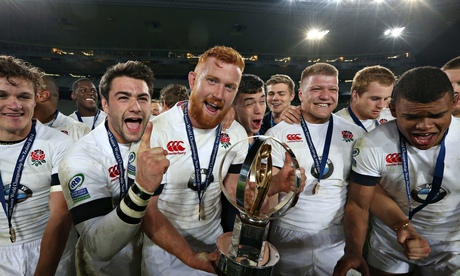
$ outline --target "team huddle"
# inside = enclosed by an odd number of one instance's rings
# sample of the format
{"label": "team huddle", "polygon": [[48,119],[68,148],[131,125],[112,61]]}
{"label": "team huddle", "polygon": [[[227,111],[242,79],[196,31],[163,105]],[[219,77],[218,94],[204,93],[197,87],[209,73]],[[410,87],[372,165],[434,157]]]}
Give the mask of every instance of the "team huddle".
{"label": "team huddle", "polygon": [[[295,83],[288,75],[277,74],[265,82],[255,75],[243,74],[245,63],[241,55],[231,47],[215,46],[201,55],[194,70],[189,73],[190,96],[187,100],[170,103],[165,112],[152,114],[151,103],[154,86],[154,72],[141,61],[129,61],[109,67],[99,82],[99,94],[90,79],[81,79],[74,84],[72,98],[77,100],[77,111],[67,117],[57,110],[58,88],[40,69],[12,56],[0,56],[0,180],[4,215],[0,216],[0,275],[211,275],[217,273],[214,263],[217,259],[216,240],[224,232],[231,231],[237,210],[223,197],[218,177],[221,172],[225,190],[235,191],[242,164],[257,134],[271,136],[288,145],[299,159],[300,175],[291,165],[281,146],[273,146],[273,186],[278,192],[289,192],[296,178],[300,178],[299,199],[295,207],[283,217],[269,223],[268,240],[279,251],[280,259],[274,268],[273,275],[350,275],[352,269],[366,275],[457,275],[460,271],[460,188],[456,170],[460,165],[460,124],[458,104],[460,88],[460,57],[453,59],[442,68],[418,67],[409,70],[397,78],[389,69],[376,65],[360,69],[354,77],[348,106],[336,112],[339,94],[339,71],[329,63],[315,63],[302,70],[298,92],[300,106],[293,106]],[[232,145],[247,138],[248,144]],[[102,110],[96,107],[100,95]]]}

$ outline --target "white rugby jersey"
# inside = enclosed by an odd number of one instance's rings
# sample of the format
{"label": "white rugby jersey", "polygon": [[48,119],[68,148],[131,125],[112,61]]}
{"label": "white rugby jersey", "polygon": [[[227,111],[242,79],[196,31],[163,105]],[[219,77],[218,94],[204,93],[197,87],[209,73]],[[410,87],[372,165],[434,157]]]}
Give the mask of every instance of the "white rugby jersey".
{"label": "white rugby jersey", "polygon": [[[348,177],[351,166],[353,143],[365,132],[362,128],[348,122],[337,116],[333,115],[333,131],[329,153],[324,175],[320,182],[319,192],[313,196],[313,192],[318,176],[315,172],[314,162],[309,149],[304,132],[300,124],[289,124],[283,121],[267,131],[265,135],[275,137],[288,145],[294,151],[300,167],[304,168],[307,179],[305,187],[295,207],[290,210],[285,216],[274,221],[278,226],[295,231],[315,233],[333,226],[341,225],[343,216],[347,193]],[[317,154],[321,158],[323,151],[329,121],[323,124],[307,124]],[[284,165],[285,150],[278,144],[274,142],[272,156],[274,165],[280,168]]]}
{"label": "white rugby jersey", "polygon": [[[151,139],[151,147],[162,147],[168,151],[167,157],[170,162],[169,168],[163,178],[162,183],[164,187],[162,192],[159,196],[158,207],[176,228],[188,241],[197,240],[208,245],[215,244],[216,239],[223,232],[220,225],[221,215],[221,204],[220,200],[221,190],[218,179],[220,166],[224,155],[234,144],[243,139],[247,139],[247,134],[242,126],[235,121],[230,128],[221,134],[216,160],[213,171],[213,180],[205,192],[203,199],[204,208],[203,217],[199,221],[199,202],[197,191],[188,188],[188,182],[194,171],[194,167],[188,138],[186,133],[183,110],[181,105],[176,105],[171,109],[159,115],[152,120],[153,124]],[[193,128],[201,169],[207,169],[216,135],[216,129],[201,129]],[[241,143],[228,154],[223,166],[223,180],[230,166],[234,164],[242,164],[247,153],[247,142]],[[131,150],[137,153],[138,143]],[[206,176],[202,174],[202,182]]]}
{"label": "white rugby jersey", "polygon": [[[366,129],[368,131],[375,129],[377,125],[376,126],[375,120],[376,120],[381,124],[385,123],[386,122],[394,120],[395,118],[393,117],[389,108],[383,108],[378,118],[376,119],[360,120],[363,125]],[[347,109],[347,107],[344,108],[334,113],[335,115],[343,118],[349,122],[353,124],[355,124]]]}
{"label": "white rugby jersey", "polygon": [[[59,163],[65,153],[74,142],[71,138],[56,130],[44,126],[37,120],[35,120],[36,136],[34,141],[25,161],[21,179],[18,187],[17,202],[15,205],[12,220],[12,225],[15,230],[17,238],[15,243],[11,243],[9,233],[8,221],[3,208],[1,208],[0,217],[0,246],[6,246],[33,241],[41,238],[50,215],[49,205],[50,185],[59,185],[57,176]],[[17,160],[26,140],[18,143],[9,145],[0,145],[0,169],[5,197],[5,201],[8,206],[8,197],[13,174]]]}
{"label": "white rugby jersey", "polygon": [[[77,269],[83,275],[113,275],[117,274],[124,275],[136,275],[140,269],[140,247],[139,224],[130,225],[118,218],[117,214],[111,212],[120,204],[120,186],[118,165],[109,142],[107,131],[104,124],[100,125],[76,142],[69,150],[60,164],[59,175],[65,198],[77,229],[81,235],[76,253]],[[128,237],[134,237],[107,262],[93,260],[87,253],[96,254],[82,244],[82,237],[89,245],[93,241],[100,241],[112,236],[116,237],[118,234],[119,238],[118,243]],[[120,153],[125,171],[125,178],[127,180],[129,145],[119,144]],[[104,252],[113,250],[113,244],[107,243],[105,248],[95,248]],[[101,229],[102,225],[111,228],[111,233],[95,230]]]}
{"label": "white rugby jersey", "polygon": [[[460,208],[458,208],[460,200],[459,170],[460,166],[460,119],[453,117],[445,142],[446,150],[444,174],[440,192],[433,203],[429,204],[413,216],[412,223],[415,229],[426,239],[449,241],[460,240]],[[379,177],[379,183],[407,216],[409,208],[401,160],[401,155],[399,137],[396,121],[392,121],[367,134],[355,143],[353,171],[364,176]],[[440,148],[440,144],[427,150],[421,150],[406,143],[407,147],[412,209],[420,206],[428,194],[433,177],[436,161]],[[376,219],[373,227],[385,227],[382,222]]]}
{"label": "white rugby jersey", "polygon": [[49,126],[58,130],[68,135],[74,139],[75,141],[79,139],[85,135],[90,132],[90,128],[83,123],[77,121],[65,115],[58,111],[58,115],[57,115],[56,119],[44,124],[44,125]]}
{"label": "white rugby jersey", "polygon": [[[88,117],[81,117],[84,124],[89,127],[89,128],[91,131],[93,126],[94,120],[94,116],[90,116]],[[98,117],[94,125],[94,128],[101,124],[105,121],[106,115],[106,113],[102,110],[101,109]],[[79,120],[76,114],[76,111],[75,111],[69,115],[69,117],[77,121],[79,121]]]}

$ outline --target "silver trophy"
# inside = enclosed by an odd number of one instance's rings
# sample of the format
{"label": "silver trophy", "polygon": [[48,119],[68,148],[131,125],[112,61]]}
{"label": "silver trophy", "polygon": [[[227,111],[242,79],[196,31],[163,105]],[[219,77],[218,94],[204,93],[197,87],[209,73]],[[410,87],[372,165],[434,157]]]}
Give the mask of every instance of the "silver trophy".
{"label": "silver trophy", "polygon": [[[231,275],[260,276],[271,275],[274,266],[280,258],[279,253],[273,245],[266,241],[269,221],[282,216],[297,202],[301,176],[297,160],[293,152],[287,145],[272,137],[264,136],[254,136],[255,140],[248,152],[241,169],[236,191],[227,190],[223,184],[222,173],[222,162],[219,172],[219,181],[224,194],[231,204],[238,209],[239,213],[235,220],[233,231],[222,234],[217,240],[217,245],[219,252],[219,257],[216,263],[217,275]],[[296,173],[296,178],[294,189],[268,197],[268,193],[272,180],[272,161],[271,150],[275,146],[287,152],[292,160],[291,164]],[[233,148],[240,143],[248,143],[247,139],[234,144]]]}

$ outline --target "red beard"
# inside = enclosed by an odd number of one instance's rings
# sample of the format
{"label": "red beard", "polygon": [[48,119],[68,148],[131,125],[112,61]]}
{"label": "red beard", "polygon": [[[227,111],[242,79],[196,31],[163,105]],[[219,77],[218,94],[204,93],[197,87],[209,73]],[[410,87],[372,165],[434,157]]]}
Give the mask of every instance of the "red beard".
{"label": "red beard", "polygon": [[[192,91],[189,101],[189,111],[190,117],[194,119],[199,125],[194,127],[205,129],[211,129],[216,127],[224,118],[228,112],[228,111],[231,106],[227,106],[226,108],[220,110],[218,114],[214,116],[210,115],[204,111],[206,99],[203,100],[199,99],[196,92]],[[222,104],[218,104],[218,106],[222,106]]]}

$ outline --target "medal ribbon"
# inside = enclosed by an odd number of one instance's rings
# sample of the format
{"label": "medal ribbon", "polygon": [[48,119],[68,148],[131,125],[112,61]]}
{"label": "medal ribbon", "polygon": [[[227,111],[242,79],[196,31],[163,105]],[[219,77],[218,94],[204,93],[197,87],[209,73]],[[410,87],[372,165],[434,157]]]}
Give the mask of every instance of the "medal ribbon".
{"label": "medal ribbon", "polygon": [[193,131],[193,127],[188,114],[188,102],[186,102],[184,108],[184,120],[186,128],[187,136],[189,141],[195,173],[195,178],[194,180],[197,187],[197,190],[200,206],[203,195],[207,188],[210,183],[211,175],[212,177],[213,168],[215,163],[219,145],[222,127],[220,122],[216,130],[216,137],[214,142],[213,149],[211,154],[207,172],[206,179],[204,184],[202,184],[201,177],[201,171],[199,157],[195,140]]}
{"label": "medal ribbon", "polygon": [[[98,108],[97,111],[93,119],[93,124],[91,130],[93,130],[95,128],[96,122],[99,116],[100,112],[100,111]],[[78,119],[78,121],[83,122],[82,118],[78,110],[75,112]]]}
{"label": "medal ribbon", "polygon": [[441,146],[438,155],[435,166],[434,174],[430,191],[423,203],[419,206],[412,210],[411,205],[410,182],[410,178],[408,164],[408,159],[407,148],[405,139],[401,133],[399,134],[400,138],[400,145],[402,164],[403,173],[408,201],[409,211],[409,219],[411,220],[415,213],[421,210],[430,203],[438,193],[441,187],[442,181],[443,180],[445,153],[445,140],[448,130],[446,130],[441,142]]}
{"label": "medal ribbon", "polygon": [[[350,106],[348,106],[347,109],[351,117],[355,124],[359,126],[365,130],[367,132],[368,132],[364,125],[362,123],[357,117],[352,110]],[[375,121],[375,125],[378,126],[379,124],[378,120],[373,120]]]}
{"label": "medal ribbon", "polygon": [[310,152],[314,162],[315,168],[318,174],[318,183],[319,183],[324,173],[325,166],[327,162],[330,148],[333,129],[333,116],[331,115],[329,120],[326,137],[325,144],[323,149],[323,153],[320,161],[316,150],[311,137],[307,124],[303,116],[301,120],[301,125],[304,133],[306,137],[306,141],[308,145]]}
{"label": "medal ribbon", "polygon": [[[6,206],[3,182],[0,173],[0,200],[8,220],[8,224],[10,229],[10,235],[11,233],[12,225],[11,221],[17,196],[19,184],[21,179],[25,161],[30,151],[36,136],[35,123],[33,121],[31,129],[24,144],[16,163],[15,170],[14,170],[10,186],[10,191],[8,199],[8,209]],[[15,240],[11,237],[12,243]]]}
{"label": "medal ribbon", "polygon": [[[129,179],[128,182],[128,186],[126,183],[125,172],[123,163],[123,159],[121,155],[120,149],[117,141],[113,134],[110,130],[108,126],[108,120],[106,120],[105,123],[105,128],[106,128],[109,141],[111,147],[118,166],[119,173],[120,193],[120,201],[123,199],[127,192],[128,188],[132,185],[134,181],[133,179]],[[130,165],[129,160],[128,162],[128,168]]]}

